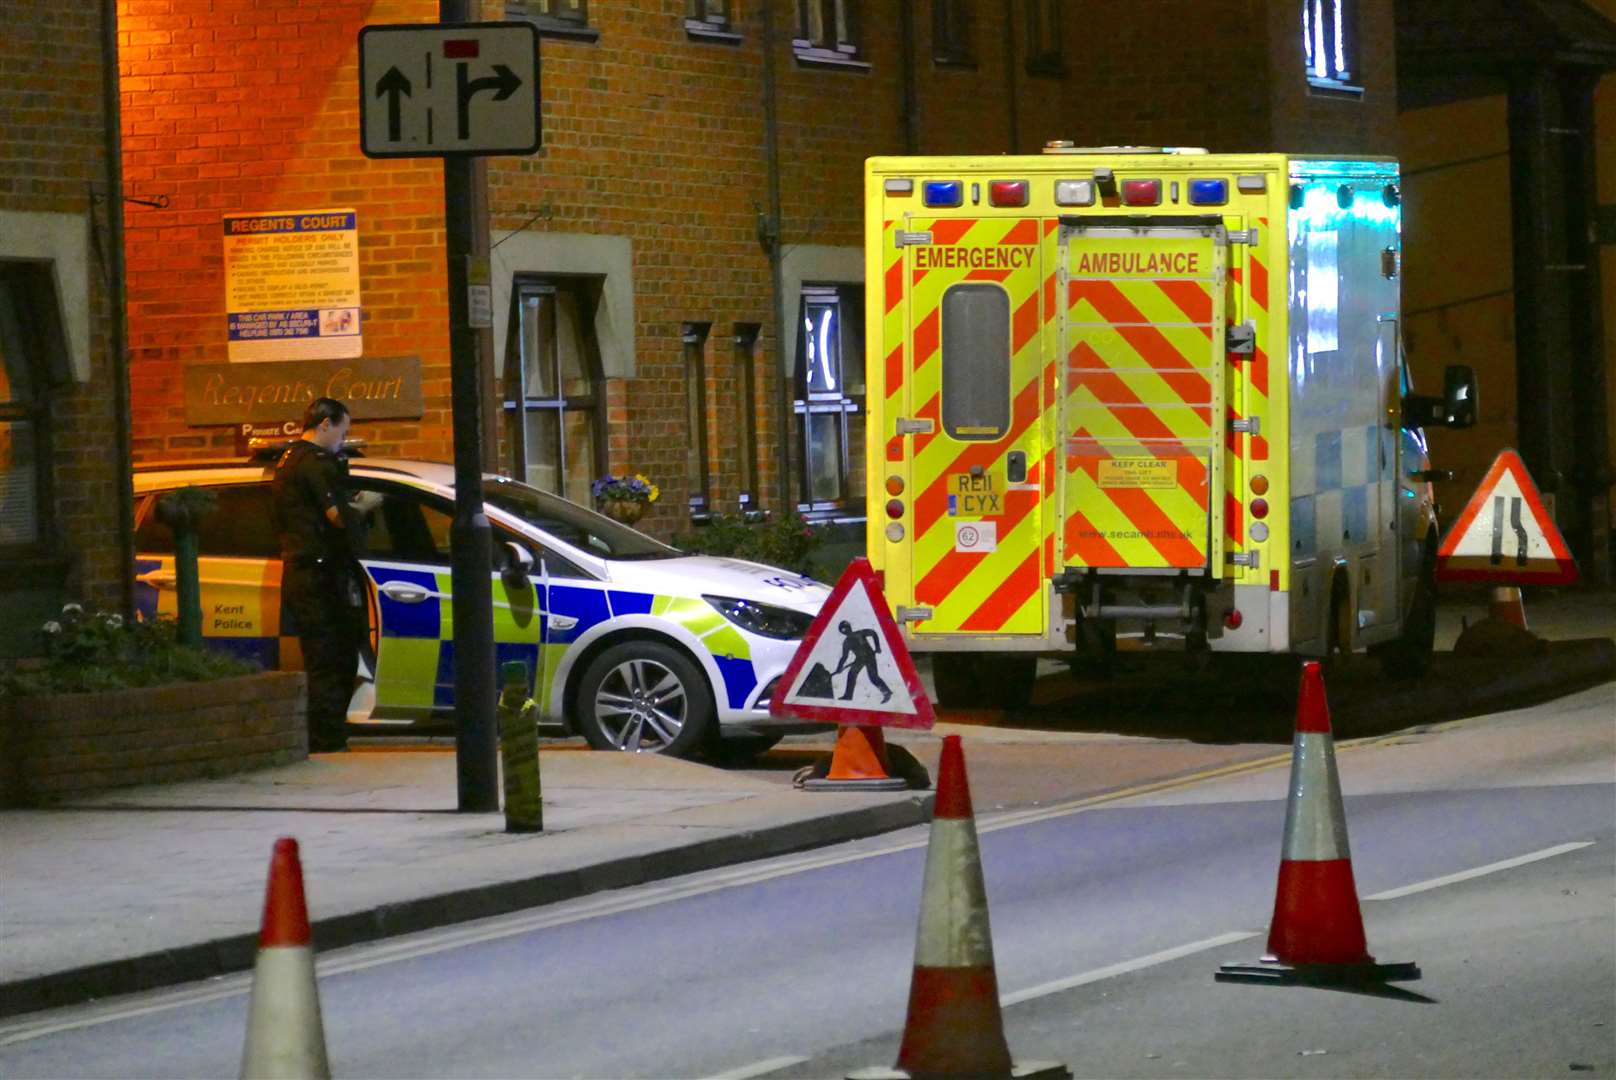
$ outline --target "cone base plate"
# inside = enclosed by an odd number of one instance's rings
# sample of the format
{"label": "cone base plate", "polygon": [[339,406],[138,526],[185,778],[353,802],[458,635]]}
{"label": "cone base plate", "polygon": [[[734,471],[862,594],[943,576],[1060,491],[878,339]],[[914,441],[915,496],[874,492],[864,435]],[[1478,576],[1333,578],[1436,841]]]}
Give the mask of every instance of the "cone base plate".
{"label": "cone base plate", "polygon": [[803,782],[803,789],[811,791],[855,791],[878,792],[906,790],[910,787],[908,781],[901,778],[890,777],[884,778],[850,779],[832,779],[824,778],[810,779]]}
{"label": "cone base plate", "polygon": [[[1072,1074],[1068,1067],[1058,1062],[1032,1061],[1028,1062],[1013,1062],[1011,1072],[1007,1075],[1012,1080],[1070,1080]],[[894,1067],[872,1067],[847,1074],[847,1080],[913,1080],[914,1074]],[[979,1077],[962,1075],[956,1080],[1003,1080],[1003,1077]]]}
{"label": "cone base plate", "polygon": [[1223,964],[1213,978],[1220,982],[1238,982],[1277,985],[1301,985],[1324,986],[1359,985],[1418,980],[1422,977],[1418,965],[1412,962],[1291,965],[1266,959],[1254,964]]}

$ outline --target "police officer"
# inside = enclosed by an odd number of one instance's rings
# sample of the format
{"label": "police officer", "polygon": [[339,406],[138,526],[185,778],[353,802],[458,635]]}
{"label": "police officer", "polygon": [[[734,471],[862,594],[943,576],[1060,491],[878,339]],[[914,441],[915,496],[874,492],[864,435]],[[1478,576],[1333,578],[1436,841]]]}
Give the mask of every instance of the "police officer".
{"label": "police officer", "polygon": [[346,750],[346,716],[358,667],[359,647],[364,634],[363,593],[358,580],[352,523],[344,518],[347,502],[347,470],[339,454],[352,422],[348,408],[341,402],[327,397],[313,400],[304,414],[302,436],[278,459],[272,484],[283,565],[282,608],[296,624],[308,680],[309,748],[316,753]]}

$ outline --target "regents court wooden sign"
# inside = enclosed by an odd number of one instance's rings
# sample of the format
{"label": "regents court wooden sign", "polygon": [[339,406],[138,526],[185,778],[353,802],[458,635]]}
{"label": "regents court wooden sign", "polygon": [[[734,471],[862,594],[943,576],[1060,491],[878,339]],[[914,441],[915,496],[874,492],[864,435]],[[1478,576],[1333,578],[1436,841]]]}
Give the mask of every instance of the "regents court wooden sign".
{"label": "regents court wooden sign", "polygon": [[307,403],[318,397],[331,397],[345,402],[356,420],[419,418],[422,414],[420,357],[346,359],[342,360],[196,365],[185,368],[184,379],[185,417],[190,426],[234,425],[245,422],[274,422],[300,416]]}

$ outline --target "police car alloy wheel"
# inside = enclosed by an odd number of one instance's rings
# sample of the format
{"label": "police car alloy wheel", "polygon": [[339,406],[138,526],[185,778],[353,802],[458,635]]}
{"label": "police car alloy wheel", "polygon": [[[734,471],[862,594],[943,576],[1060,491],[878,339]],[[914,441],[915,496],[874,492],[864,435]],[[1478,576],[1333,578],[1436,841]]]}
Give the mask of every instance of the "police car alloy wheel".
{"label": "police car alloy wheel", "polygon": [[699,669],[680,651],[664,643],[641,640],[614,645],[593,660],[584,675],[579,691],[576,720],[587,741],[595,748],[633,752],[652,752],[684,757],[703,742],[715,719],[711,693]]}

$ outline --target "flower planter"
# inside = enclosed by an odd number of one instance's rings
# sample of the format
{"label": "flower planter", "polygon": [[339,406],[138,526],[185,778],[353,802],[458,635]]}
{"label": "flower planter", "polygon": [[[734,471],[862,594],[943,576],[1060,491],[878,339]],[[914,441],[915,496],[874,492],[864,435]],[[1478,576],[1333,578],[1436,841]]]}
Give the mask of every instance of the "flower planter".
{"label": "flower planter", "polygon": [[647,504],[643,502],[623,499],[607,499],[601,501],[602,513],[624,524],[632,525],[639,521],[645,512]]}
{"label": "flower planter", "polygon": [[301,672],[266,672],[211,681],[88,693],[0,698],[0,806],[34,805],[117,787],[211,777],[294,762],[307,757],[305,678]]}

